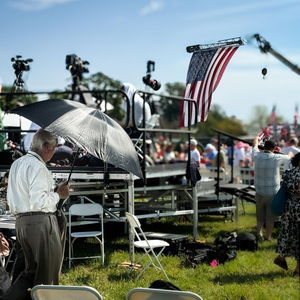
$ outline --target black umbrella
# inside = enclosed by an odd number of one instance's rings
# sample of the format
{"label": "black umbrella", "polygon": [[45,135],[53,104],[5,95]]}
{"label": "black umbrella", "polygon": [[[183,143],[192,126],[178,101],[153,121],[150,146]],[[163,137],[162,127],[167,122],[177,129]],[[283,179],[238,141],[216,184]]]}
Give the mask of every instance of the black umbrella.
{"label": "black umbrella", "polygon": [[130,138],[121,126],[115,121],[99,110],[87,106],[76,101],[57,99],[51,99],[30,104],[15,109],[11,112],[20,115],[34,122],[46,130],[64,138],[70,142],[76,145],[105,162],[132,173],[141,178],[143,177],[138,158],[135,148]]}

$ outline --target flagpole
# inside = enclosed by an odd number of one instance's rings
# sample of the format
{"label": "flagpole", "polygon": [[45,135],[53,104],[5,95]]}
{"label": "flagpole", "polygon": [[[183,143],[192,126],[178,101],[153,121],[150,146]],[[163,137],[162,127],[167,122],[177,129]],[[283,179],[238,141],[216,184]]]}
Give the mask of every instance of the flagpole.
{"label": "flagpole", "polygon": [[246,44],[246,40],[240,37],[235,37],[237,38],[233,38],[222,40],[221,40],[215,43],[194,45],[186,47],[186,51],[189,53],[191,53],[202,50],[209,50],[224,47],[229,47],[245,45]]}
{"label": "flagpole", "polygon": [[294,131],[298,126],[298,117],[299,119],[298,110],[298,104],[296,104],[295,107],[294,122]]}
{"label": "flagpole", "polygon": [[273,105],[270,117],[270,119],[272,122],[273,135],[273,139],[276,140],[278,139],[277,127],[276,118],[276,105]]}

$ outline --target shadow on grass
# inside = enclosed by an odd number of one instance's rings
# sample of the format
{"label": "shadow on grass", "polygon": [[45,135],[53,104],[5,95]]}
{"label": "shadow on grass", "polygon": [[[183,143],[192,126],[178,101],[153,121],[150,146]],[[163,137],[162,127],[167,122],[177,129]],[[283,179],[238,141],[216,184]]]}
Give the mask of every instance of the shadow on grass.
{"label": "shadow on grass", "polygon": [[108,280],[111,281],[117,282],[122,281],[134,281],[136,275],[134,274],[136,273],[129,273],[126,271],[122,272],[124,273],[118,274],[114,274],[112,273],[108,275]]}
{"label": "shadow on grass", "polygon": [[212,280],[214,283],[223,285],[237,283],[235,284],[252,283],[257,281],[261,281],[263,279],[271,280],[282,277],[283,278],[291,275],[287,274],[289,273],[284,273],[281,271],[275,271],[277,272],[273,272],[254,274],[247,274],[243,275],[239,274],[234,275],[234,274],[227,275],[217,276]]}
{"label": "shadow on grass", "polygon": [[[163,232],[166,233],[170,233],[175,234],[173,233],[180,234],[184,234],[191,233],[192,231],[192,225],[187,223],[175,224],[171,222],[164,222],[163,225]],[[146,224],[146,223],[142,225],[143,231],[147,231],[162,232],[162,223],[158,221],[156,222],[152,222],[148,224]]]}
{"label": "shadow on grass", "polygon": [[251,212],[246,211],[244,215],[244,213],[242,213],[243,216],[252,217],[256,217],[256,212],[255,211],[253,212],[249,211]]}
{"label": "shadow on grass", "polygon": [[93,262],[97,261],[98,263],[92,269],[92,270],[99,271],[99,269],[105,269],[109,262],[106,265],[106,262],[103,266],[102,263],[100,260],[100,258],[91,258],[87,259],[84,259],[80,260],[72,261],[71,268],[69,269],[67,260],[64,261],[64,264],[62,268],[62,273],[69,273],[67,272],[72,271],[73,268],[78,266],[91,268]]}
{"label": "shadow on grass", "polygon": [[273,251],[275,256],[277,255],[275,251],[276,249],[276,245],[278,244],[274,244],[269,242],[269,244],[259,243],[258,248],[258,250],[264,251],[271,250]]}
{"label": "shadow on grass", "polygon": [[[142,224],[143,231],[147,231],[160,232],[175,234],[192,235],[192,231],[193,227],[192,222],[186,216],[182,216],[176,219],[174,218],[152,220],[149,222]],[[215,222],[224,222],[225,220],[224,216],[216,216],[199,216],[199,227],[204,222],[208,222],[213,224]],[[206,235],[210,234],[211,230],[209,227],[205,228],[206,227],[201,227],[201,235],[205,236]],[[163,226],[163,232],[162,229],[162,224]]]}
{"label": "shadow on grass", "polygon": [[79,285],[90,285],[92,281],[92,277],[90,275],[87,275],[83,276],[74,276],[73,280],[74,278],[78,284]]}

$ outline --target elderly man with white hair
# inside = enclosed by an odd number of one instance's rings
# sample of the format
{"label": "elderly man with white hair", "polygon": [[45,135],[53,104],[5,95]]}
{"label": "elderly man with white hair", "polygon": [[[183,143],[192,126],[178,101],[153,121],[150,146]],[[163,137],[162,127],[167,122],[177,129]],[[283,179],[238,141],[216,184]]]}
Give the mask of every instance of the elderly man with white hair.
{"label": "elderly man with white hair", "polygon": [[21,299],[28,297],[28,289],[38,284],[44,284],[57,285],[59,282],[59,275],[62,263],[64,246],[63,234],[58,222],[58,217],[56,213],[59,200],[67,198],[69,194],[69,186],[65,183],[59,185],[56,191],[53,190],[54,184],[52,176],[45,163],[50,160],[54,153],[57,145],[57,137],[45,130],[41,129],[36,132],[33,138],[29,152],[14,162],[10,169],[7,196],[8,203],[11,213],[16,216],[16,227],[17,239],[22,247],[25,258],[25,269],[16,280],[7,292],[2,299],[6,300]]}
{"label": "elderly man with white hair", "polygon": [[201,158],[201,156],[199,150],[198,151],[197,146],[198,142],[194,139],[191,139],[190,144],[191,150],[190,154],[191,152],[191,161],[195,161],[196,162],[198,166],[200,166]]}
{"label": "elderly man with white hair", "polygon": [[206,167],[212,167],[215,159],[217,155],[217,151],[214,145],[213,145],[209,143],[205,146],[205,163]]}

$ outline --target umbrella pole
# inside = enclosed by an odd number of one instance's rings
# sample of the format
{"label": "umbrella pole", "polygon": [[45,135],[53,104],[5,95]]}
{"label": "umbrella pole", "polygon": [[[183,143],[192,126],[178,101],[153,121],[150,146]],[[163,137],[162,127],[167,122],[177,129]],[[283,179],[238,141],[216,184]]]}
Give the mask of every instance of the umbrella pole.
{"label": "umbrella pole", "polygon": [[69,182],[74,168],[75,162],[79,154],[79,152],[80,148],[78,148],[73,160],[71,167],[71,169],[66,183],[68,184]]}
{"label": "umbrella pole", "polygon": [[[70,180],[74,167],[75,163],[75,161],[77,158],[79,154],[79,147],[74,157],[71,168],[68,178],[66,182],[66,184],[68,184]],[[60,199],[58,203],[57,204],[57,210],[61,210],[63,206],[68,199],[69,197],[65,198],[67,199]]]}

